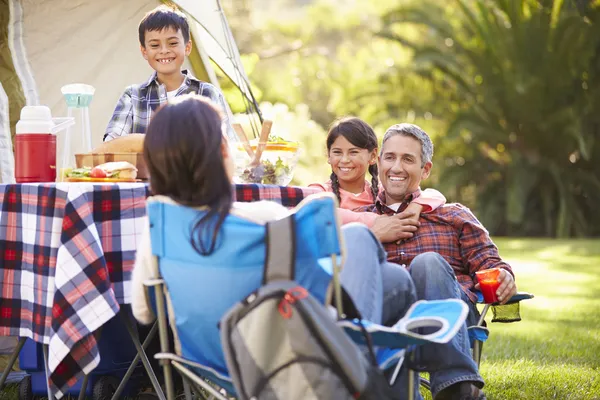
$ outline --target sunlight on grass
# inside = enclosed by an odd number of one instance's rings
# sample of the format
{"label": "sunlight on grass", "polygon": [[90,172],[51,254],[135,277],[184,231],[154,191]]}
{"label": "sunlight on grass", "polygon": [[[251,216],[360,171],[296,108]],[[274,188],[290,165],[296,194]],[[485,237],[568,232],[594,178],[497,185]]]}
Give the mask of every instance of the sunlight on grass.
{"label": "sunlight on grass", "polygon": [[497,243],[502,256],[514,269],[519,290],[534,293],[536,298],[522,303],[521,308],[522,322],[510,324],[490,324],[491,335],[484,348],[481,372],[486,382],[486,392],[489,399],[600,399],[600,240],[498,239]]}

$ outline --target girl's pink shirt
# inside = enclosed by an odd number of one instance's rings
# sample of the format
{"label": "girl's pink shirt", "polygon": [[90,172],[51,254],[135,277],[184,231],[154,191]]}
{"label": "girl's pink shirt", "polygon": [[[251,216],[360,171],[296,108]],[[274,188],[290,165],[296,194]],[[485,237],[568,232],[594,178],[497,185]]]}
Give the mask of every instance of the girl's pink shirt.
{"label": "girl's pink shirt", "polygon": [[[371,190],[371,184],[366,180],[363,191],[359,194],[354,194],[346,191],[340,188],[340,197],[341,199],[339,213],[343,224],[354,222],[359,222],[371,227],[378,215],[370,212],[356,212],[350,211],[359,207],[371,205],[374,201]],[[420,196],[412,201],[423,206],[422,213],[428,213],[445,204],[446,200],[445,196],[437,190],[428,188],[422,191]],[[332,183],[329,181],[322,184],[310,184],[309,187],[320,189],[326,192],[333,192]]]}

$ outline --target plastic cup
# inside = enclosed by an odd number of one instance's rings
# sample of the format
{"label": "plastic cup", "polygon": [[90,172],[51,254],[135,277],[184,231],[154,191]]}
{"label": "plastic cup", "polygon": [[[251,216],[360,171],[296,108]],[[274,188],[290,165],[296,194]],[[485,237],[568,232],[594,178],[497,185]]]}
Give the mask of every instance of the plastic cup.
{"label": "plastic cup", "polygon": [[495,303],[499,301],[497,294],[497,290],[500,285],[499,277],[500,273],[500,268],[493,268],[476,272],[476,274],[485,303],[491,304]]}

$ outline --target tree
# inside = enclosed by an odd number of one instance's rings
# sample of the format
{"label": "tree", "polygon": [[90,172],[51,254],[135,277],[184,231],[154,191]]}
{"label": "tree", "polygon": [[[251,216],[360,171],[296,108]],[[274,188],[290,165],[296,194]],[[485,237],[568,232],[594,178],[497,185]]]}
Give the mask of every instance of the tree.
{"label": "tree", "polygon": [[[582,18],[573,3],[565,3],[561,0],[456,0],[444,6],[432,1],[412,3],[392,11],[385,16],[382,36],[414,51],[413,71],[430,82],[439,102],[444,102],[440,116],[448,119],[447,136],[438,148],[445,159],[441,179],[442,189],[459,200],[472,195],[482,220],[494,233],[516,235],[580,236],[600,233],[599,217],[591,217],[600,198],[600,168],[594,161],[600,154],[598,143],[600,121],[596,115],[600,105],[600,25],[594,21],[599,9],[591,4],[586,7],[586,16]],[[421,36],[416,40],[398,32],[397,26],[411,23],[421,28]]]}

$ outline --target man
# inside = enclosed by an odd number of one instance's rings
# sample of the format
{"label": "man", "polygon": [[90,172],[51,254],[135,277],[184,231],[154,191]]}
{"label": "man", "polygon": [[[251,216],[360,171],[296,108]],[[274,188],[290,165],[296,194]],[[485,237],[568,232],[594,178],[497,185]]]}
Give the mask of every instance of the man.
{"label": "man", "polygon": [[[496,267],[501,269],[500,278],[501,283],[497,292],[500,302],[504,303],[516,293],[516,287],[510,266],[501,260],[497,249],[485,229],[468,208],[458,204],[447,204],[430,213],[421,215],[419,228],[412,238],[399,242],[384,243],[389,261],[408,267],[415,285],[418,299],[431,300],[453,298],[463,299],[470,307],[469,319],[451,342],[445,345],[430,345],[422,347],[417,360],[418,366],[430,372],[431,388],[435,400],[459,399],[486,399],[481,389],[484,383],[470,354],[467,326],[475,322],[478,313],[475,305],[476,296],[472,289],[477,289],[475,271]],[[399,124],[389,128],[384,136],[379,158],[379,175],[384,189],[379,195],[375,204],[360,210],[390,215],[402,212],[413,199],[420,195],[420,183],[429,176],[432,167],[433,145],[428,135],[418,126],[410,124]],[[381,233],[374,232],[380,238]]]}

